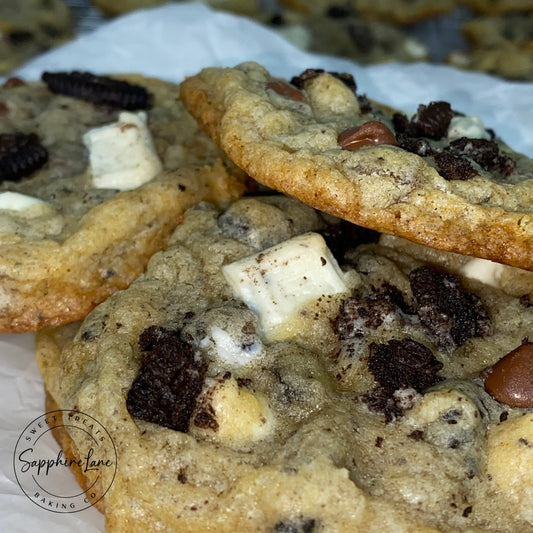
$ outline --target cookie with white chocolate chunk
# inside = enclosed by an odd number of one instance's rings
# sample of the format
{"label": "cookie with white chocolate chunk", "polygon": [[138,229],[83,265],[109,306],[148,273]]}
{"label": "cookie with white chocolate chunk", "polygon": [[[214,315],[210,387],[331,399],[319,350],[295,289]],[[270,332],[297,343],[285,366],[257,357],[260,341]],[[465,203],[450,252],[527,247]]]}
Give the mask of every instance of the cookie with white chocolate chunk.
{"label": "cookie with white chocolate chunk", "polygon": [[22,332],[81,319],[96,305],[116,290],[126,287],[143,271],[150,256],[165,247],[167,238],[185,209],[203,199],[226,201],[238,197],[243,191],[243,183],[229,174],[220,157],[220,151],[196,125],[180,103],[176,84],[134,75],[120,79],[76,72],[72,73],[44,73],[42,82],[27,82],[14,78],[8,80],[0,90],[0,265],[0,332]]}
{"label": "cookie with white chocolate chunk", "polygon": [[297,198],[309,205],[363,226],[439,249],[487,259],[533,270],[533,165],[530,159],[510,149],[476,117],[466,116],[452,104],[442,101],[421,103],[412,117],[379,106],[357,92],[355,81],[350,76],[310,69],[289,80],[276,78],[260,65],[248,62],[232,68],[208,68],[182,82],[181,91],[183,102],[199,123],[236,164],[261,183]]}
{"label": "cookie with white chocolate chunk", "polygon": [[[48,394],[48,409],[77,409],[100,421],[109,432],[117,450],[117,473],[104,471],[100,483],[109,489],[98,505],[105,513],[107,531],[239,531],[502,532],[531,531],[533,507],[529,495],[533,464],[531,456],[533,397],[530,357],[512,355],[532,350],[526,338],[533,328],[533,309],[527,293],[512,295],[479,279],[458,273],[462,266],[455,255],[418,246],[403,249],[401,240],[382,236],[313,209],[287,196],[243,197],[225,209],[203,202],[188,210],[170,240],[168,249],[152,256],[146,272],[127,289],[113,294],[81,323],[37,332],[37,357]],[[66,454],[79,454],[87,445],[81,432],[55,432]],[[510,380],[501,367],[514,368]],[[518,390],[519,404],[511,399]]]}

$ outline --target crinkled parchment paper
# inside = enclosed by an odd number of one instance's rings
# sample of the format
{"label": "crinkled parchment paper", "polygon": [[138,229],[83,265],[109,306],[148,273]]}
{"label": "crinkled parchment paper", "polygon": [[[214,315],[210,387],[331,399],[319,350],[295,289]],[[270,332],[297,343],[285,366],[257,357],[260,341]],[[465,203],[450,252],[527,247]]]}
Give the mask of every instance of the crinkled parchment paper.
{"label": "crinkled parchment paper", "polygon": [[[309,68],[320,68],[353,73],[360,92],[406,111],[414,111],[419,104],[437,100],[449,100],[455,109],[470,115],[478,115],[515,149],[533,156],[533,84],[505,82],[489,76],[458,71],[447,67],[423,64],[399,65],[391,64],[363,67],[343,59],[308,54],[296,48],[268,30],[248,20],[227,14],[214,12],[203,4],[179,3],[159,8],[133,13],[107,23],[92,33],[86,34],[58,49],[37,58],[20,69],[17,74],[28,79],[38,79],[43,70],[75,69],[91,71],[95,73],[136,72],[177,82],[205,67],[213,65],[232,66],[242,61],[255,60],[263,64],[274,74],[289,77]],[[93,508],[76,513],[60,514],[41,509],[26,497],[17,484],[13,468],[13,453],[18,437],[28,424],[43,413],[43,396],[42,383],[33,357],[33,335],[0,335],[0,521],[2,531],[48,533],[104,531],[104,518]]]}

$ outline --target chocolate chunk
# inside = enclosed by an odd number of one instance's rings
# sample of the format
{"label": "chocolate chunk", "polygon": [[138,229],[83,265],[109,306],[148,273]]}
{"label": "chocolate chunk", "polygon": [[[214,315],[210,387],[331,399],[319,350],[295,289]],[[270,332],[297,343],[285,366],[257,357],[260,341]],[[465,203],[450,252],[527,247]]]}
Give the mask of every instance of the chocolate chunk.
{"label": "chocolate chunk", "polygon": [[412,136],[418,137],[422,136],[434,139],[440,139],[446,135],[451,120],[455,114],[451,108],[449,103],[441,101],[430,102],[427,106],[423,104],[419,105],[417,112],[412,118],[406,132]]}
{"label": "chocolate chunk", "polygon": [[281,96],[296,101],[305,102],[305,97],[301,91],[290,84],[284,81],[280,80],[273,80],[266,84],[267,88],[272,90]]}
{"label": "chocolate chunk", "polygon": [[187,432],[189,427],[190,419],[203,385],[205,373],[205,364],[196,360],[193,348],[180,340],[180,331],[153,326],[143,331],[139,339],[139,345],[142,350],[149,350],[145,355],[141,368],[127,395],[127,409],[133,417],[167,427],[178,431]]}
{"label": "chocolate chunk", "polygon": [[447,180],[459,180],[466,181],[478,175],[476,170],[466,158],[446,152],[439,152],[434,155],[434,159],[440,174]]}
{"label": "chocolate chunk", "polygon": [[25,85],[25,81],[19,77],[14,76],[12,77],[7,78],[1,86],[4,89],[9,89]]}
{"label": "chocolate chunk", "polygon": [[38,137],[34,134],[28,134],[15,133],[13,134],[0,134],[0,181],[11,180],[18,180],[23,177],[28,176],[43,166],[48,160],[48,151],[40,143]]}
{"label": "chocolate chunk", "polygon": [[495,364],[491,369],[484,383],[485,389],[493,398],[500,402],[513,407],[533,408],[533,343],[526,340],[518,347],[506,355]]}
{"label": "chocolate chunk", "polygon": [[143,87],[126,82],[92,74],[88,72],[71,71],[73,72],[43,72],[42,79],[52,92],[69,96],[97,104],[103,104],[126,110],[147,109],[151,104],[151,97],[147,90]]}
{"label": "chocolate chunk", "polygon": [[369,121],[357,127],[348,128],[339,133],[337,141],[341,148],[345,150],[355,151],[363,147],[386,144],[393,145],[398,145],[395,136],[386,125],[378,121]]}
{"label": "chocolate chunk", "polygon": [[454,348],[463,344],[470,338],[474,336],[486,336],[492,334],[492,325],[480,299],[477,295],[464,291],[459,278],[451,274],[437,271],[427,266],[422,266],[410,272],[409,277],[412,291],[417,301],[417,313],[423,325],[434,335],[439,346],[445,348]]}
{"label": "chocolate chunk", "polygon": [[442,363],[435,358],[431,350],[425,346],[407,337],[401,340],[391,340],[386,344],[371,343],[370,348],[370,353],[368,361],[368,368],[382,387],[391,390],[396,390],[402,388],[411,388],[421,392],[441,379],[437,374],[442,367]]}

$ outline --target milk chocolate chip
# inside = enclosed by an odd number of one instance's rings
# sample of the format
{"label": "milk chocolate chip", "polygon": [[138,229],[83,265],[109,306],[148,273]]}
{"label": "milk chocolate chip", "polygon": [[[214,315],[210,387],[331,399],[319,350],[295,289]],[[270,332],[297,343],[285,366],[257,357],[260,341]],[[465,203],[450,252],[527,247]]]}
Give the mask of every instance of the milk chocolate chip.
{"label": "milk chocolate chip", "polygon": [[342,149],[354,151],[366,146],[371,146],[384,144],[397,145],[396,138],[390,129],[385,125],[378,121],[369,121],[358,127],[348,128],[340,133],[337,140]]}
{"label": "milk chocolate chip", "polygon": [[283,81],[274,80],[267,83],[267,87],[282,96],[291,99],[295,101],[305,101],[305,98],[302,92],[298,90],[298,89]]}
{"label": "milk chocolate chip", "polygon": [[485,381],[485,388],[488,393],[498,401],[513,407],[533,408],[533,342],[526,341],[501,359],[494,365]]}

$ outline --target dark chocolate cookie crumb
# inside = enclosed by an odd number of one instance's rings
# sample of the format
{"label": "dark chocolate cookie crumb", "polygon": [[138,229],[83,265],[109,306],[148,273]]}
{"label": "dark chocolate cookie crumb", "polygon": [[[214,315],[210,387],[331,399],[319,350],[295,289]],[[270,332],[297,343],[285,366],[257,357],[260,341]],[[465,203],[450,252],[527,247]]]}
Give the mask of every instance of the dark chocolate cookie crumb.
{"label": "dark chocolate cookie crumb", "polygon": [[434,150],[426,139],[414,137],[410,137],[402,133],[397,135],[398,146],[403,149],[410,152],[414,153],[422,157],[430,156],[434,154]]}
{"label": "dark chocolate cookie crumb", "polygon": [[13,180],[19,180],[24,177],[28,176],[43,166],[48,160],[48,151],[40,143],[36,134],[30,134],[14,133],[12,134],[0,134],[0,181]]}
{"label": "dark chocolate cookie crumb", "polygon": [[460,279],[452,274],[439,272],[427,266],[422,266],[410,272],[409,277],[412,291],[417,301],[417,313],[423,325],[434,335],[439,346],[445,348],[454,348],[463,344],[470,338],[476,336],[487,336],[492,334],[492,325],[480,298],[476,295],[465,291],[461,285]]}
{"label": "dark chocolate cookie crumb", "polygon": [[384,415],[386,421],[390,422],[402,416],[404,411],[396,402],[389,388],[381,387],[376,387],[366,393],[362,398],[362,400],[367,406],[370,411]]}
{"label": "dark chocolate cookie crumb", "polygon": [[153,326],[144,330],[139,339],[139,345],[146,353],[140,370],[127,395],[127,409],[133,417],[167,427],[179,431],[188,432],[190,418],[195,407],[197,398],[202,389],[205,373],[204,363],[196,360],[193,348],[180,340],[180,331]]}
{"label": "dark chocolate cookie crumb", "polygon": [[97,104],[103,104],[122,109],[130,110],[145,109],[149,108],[151,104],[151,98],[147,90],[143,87],[126,82],[92,74],[88,72],[71,71],[73,72],[43,72],[42,79],[52,92],[62,94]]}
{"label": "dark chocolate cookie crumb", "polygon": [[299,518],[299,519],[287,521],[280,521],[275,524],[274,529],[274,533],[315,533],[317,525],[317,521],[314,519]]}
{"label": "dark chocolate cookie crumb", "polygon": [[402,388],[412,388],[419,392],[421,392],[442,379],[437,375],[443,366],[441,362],[437,360],[429,348],[407,337],[401,340],[391,340],[386,344],[371,343],[368,364],[369,369],[381,386],[386,389],[395,390]]}
{"label": "dark chocolate cookie crumb", "polygon": [[490,171],[498,171],[505,175],[509,175],[514,170],[515,166],[514,160],[509,157],[500,155],[498,144],[492,140],[482,139],[474,139],[463,137],[450,142],[448,149],[453,154],[468,156],[484,169]]}
{"label": "dark chocolate cookie crumb", "polygon": [[455,114],[448,102],[440,101],[431,102],[427,105],[421,104],[418,108],[416,113],[411,119],[409,123],[406,127],[406,132],[409,136],[416,137],[427,137],[433,139],[440,139],[446,135],[451,120]]}
{"label": "dark chocolate cookie crumb", "polygon": [[216,419],[216,415],[213,408],[211,404],[207,404],[201,406],[195,415],[194,420],[194,424],[199,428],[206,429],[210,429],[214,431],[218,430],[219,425]]}
{"label": "dark chocolate cookie crumb", "polygon": [[478,175],[478,172],[466,158],[443,151],[435,154],[434,159],[440,174],[447,180],[460,180],[465,181],[473,178]]}
{"label": "dark chocolate cookie crumb", "polygon": [[335,329],[341,340],[345,340],[362,337],[370,330],[374,330],[378,328],[382,325],[386,318],[397,313],[397,306],[382,295],[373,295],[372,297],[366,298],[351,297],[343,301],[338,315],[335,322]]}

